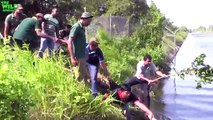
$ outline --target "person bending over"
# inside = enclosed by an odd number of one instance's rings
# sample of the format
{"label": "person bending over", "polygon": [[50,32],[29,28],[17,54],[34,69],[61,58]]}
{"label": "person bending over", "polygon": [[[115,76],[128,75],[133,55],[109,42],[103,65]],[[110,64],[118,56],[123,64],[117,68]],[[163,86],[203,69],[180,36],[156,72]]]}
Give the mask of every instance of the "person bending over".
{"label": "person bending over", "polygon": [[[116,89],[112,91],[112,96],[115,100],[114,103],[117,104],[122,107],[123,110],[125,115],[126,115],[126,119],[129,120],[131,119],[129,107],[129,103],[133,103],[135,105],[143,111],[144,111],[147,116],[149,119],[150,120],[156,120],[156,117],[155,119],[154,115],[150,109],[146,107],[143,103],[141,103],[139,99],[131,92],[131,88],[125,85],[124,85],[120,87],[119,87]],[[103,99],[104,100],[108,98],[106,97],[108,97],[110,93],[108,92],[104,94]]]}

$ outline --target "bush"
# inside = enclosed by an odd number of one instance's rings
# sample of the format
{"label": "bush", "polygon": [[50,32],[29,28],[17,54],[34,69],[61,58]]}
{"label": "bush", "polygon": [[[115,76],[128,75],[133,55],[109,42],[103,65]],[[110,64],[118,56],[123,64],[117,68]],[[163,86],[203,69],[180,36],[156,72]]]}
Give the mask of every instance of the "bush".
{"label": "bush", "polygon": [[109,36],[106,31],[102,30],[99,30],[97,34],[97,36],[99,39],[100,43],[100,47],[102,50],[104,54],[106,60],[105,61],[107,62],[109,70],[112,75],[113,79],[114,80],[118,83],[122,83],[127,79],[135,74],[136,66],[139,60],[142,60],[144,55],[147,54],[148,54],[152,55],[154,62],[158,64],[163,64],[164,62],[164,57],[163,52],[160,46],[157,46],[153,49],[148,46],[144,48],[140,48],[136,45],[135,38],[134,39],[131,37],[118,37],[110,39]]}

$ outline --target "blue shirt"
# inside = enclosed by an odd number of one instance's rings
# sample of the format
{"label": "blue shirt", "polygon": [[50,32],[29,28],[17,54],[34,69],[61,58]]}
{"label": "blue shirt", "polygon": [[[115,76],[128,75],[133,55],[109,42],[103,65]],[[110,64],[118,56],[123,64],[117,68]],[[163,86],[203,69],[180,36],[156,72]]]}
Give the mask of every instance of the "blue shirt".
{"label": "blue shirt", "polygon": [[100,62],[103,62],[104,60],[103,54],[100,48],[98,48],[95,50],[91,50],[89,46],[89,44],[87,44],[86,49],[86,59],[87,57],[86,62],[93,65],[97,65],[98,66]]}

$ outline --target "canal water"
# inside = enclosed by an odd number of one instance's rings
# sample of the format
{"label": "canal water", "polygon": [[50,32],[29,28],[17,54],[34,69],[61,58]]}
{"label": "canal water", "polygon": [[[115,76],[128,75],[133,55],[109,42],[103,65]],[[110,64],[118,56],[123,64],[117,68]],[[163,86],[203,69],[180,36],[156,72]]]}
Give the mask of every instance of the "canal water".
{"label": "canal water", "polygon": [[[169,79],[162,81],[162,83],[159,87],[157,91],[159,94],[152,102],[152,107],[156,114],[159,120],[213,120],[213,84],[207,85],[203,85],[202,89],[196,89],[196,77],[192,76],[186,76],[184,80],[183,80],[174,74],[175,72],[171,70],[171,76]],[[183,44],[179,50],[176,56],[175,69],[179,71],[185,68],[190,67],[192,61],[198,56],[203,53],[206,54],[205,63],[213,66],[213,34],[209,34],[191,33],[187,37]]]}

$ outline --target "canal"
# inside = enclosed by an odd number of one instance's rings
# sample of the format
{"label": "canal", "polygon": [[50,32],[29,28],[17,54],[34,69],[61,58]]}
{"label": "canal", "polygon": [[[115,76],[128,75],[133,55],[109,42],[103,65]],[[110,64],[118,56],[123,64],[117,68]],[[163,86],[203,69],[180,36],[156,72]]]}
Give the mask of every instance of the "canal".
{"label": "canal", "polygon": [[[196,89],[196,83],[195,81],[197,78],[193,76],[186,76],[184,80],[183,80],[176,75],[174,71],[171,71],[171,76],[169,79],[162,81],[162,82],[157,91],[157,93],[161,93],[152,101],[152,107],[156,114],[159,120],[213,120],[213,107],[212,109],[213,101],[213,84],[207,85],[203,85],[202,89]],[[213,34],[209,34],[191,33],[187,37],[177,54],[175,59],[175,70],[179,71],[190,66],[193,60],[202,53],[206,54],[205,63],[209,64],[209,65],[213,66]]]}

